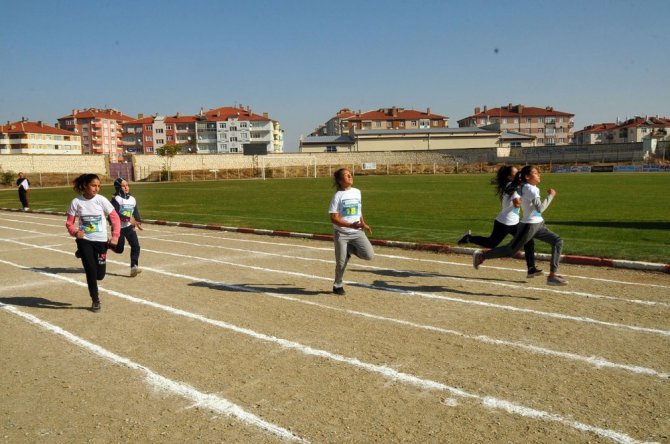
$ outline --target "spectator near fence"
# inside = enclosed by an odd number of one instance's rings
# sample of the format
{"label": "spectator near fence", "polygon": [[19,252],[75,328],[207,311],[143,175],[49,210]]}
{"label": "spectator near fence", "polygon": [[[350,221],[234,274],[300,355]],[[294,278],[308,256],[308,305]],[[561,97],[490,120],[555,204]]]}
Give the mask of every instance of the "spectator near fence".
{"label": "spectator near fence", "polygon": [[30,183],[29,181],[22,172],[18,172],[18,178],[16,184],[18,188],[18,193],[21,204],[24,211],[29,211],[29,193]]}

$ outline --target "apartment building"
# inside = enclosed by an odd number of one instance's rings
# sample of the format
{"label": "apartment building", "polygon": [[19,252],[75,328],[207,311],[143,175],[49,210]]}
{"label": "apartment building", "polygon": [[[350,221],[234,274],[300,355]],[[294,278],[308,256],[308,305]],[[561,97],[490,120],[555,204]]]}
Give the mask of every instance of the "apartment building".
{"label": "apartment building", "polygon": [[485,105],[482,109],[476,107],[473,114],[458,121],[459,127],[469,127],[473,126],[480,127],[498,124],[501,131],[509,131],[534,136],[537,145],[566,145],[571,143],[573,138],[574,114],[558,111],[550,106],[543,108],[509,104],[508,106],[488,109]]}
{"label": "apartment building", "polygon": [[5,125],[0,125],[0,154],[66,154],[78,155],[82,154],[81,138],[77,133],[47,125],[40,121],[34,121],[22,120],[13,123],[9,122]]}
{"label": "apartment building", "polygon": [[210,110],[206,112],[202,109],[196,119],[195,127],[196,131],[196,149],[198,153],[243,153],[244,144],[265,145],[267,153],[279,153],[283,151],[283,135],[279,123],[269,118],[267,112],[260,115],[253,113],[250,107],[239,106],[233,107],[222,107]]}
{"label": "apartment building", "polygon": [[573,143],[579,145],[612,143],[613,137],[611,130],[618,125],[615,123],[599,123],[595,124],[589,125],[583,129],[574,133],[573,139]]}
{"label": "apartment building", "polygon": [[589,125],[579,131],[575,132],[574,143],[579,144],[622,143],[636,143],[643,142],[648,139],[670,140],[670,119],[664,117],[654,116],[637,116],[622,122],[612,123],[601,123]]}
{"label": "apartment building", "polygon": [[172,144],[181,145],[183,153],[195,153],[196,125],[197,116],[193,115],[187,115],[183,116],[178,113],[173,116],[163,116],[157,115],[146,117],[140,114],[136,120],[132,120],[123,124],[123,140],[124,152],[128,154],[155,154],[156,150],[166,144]]}
{"label": "apartment building", "polygon": [[353,132],[391,130],[414,130],[443,128],[448,127],[448,117],[432,113],[429,107],[425,112],[393,106],[389,108],[381,108],[376,110],[363,112],[354,112],[347,108],[340,109],[335,116],[312,132],[309,136],[335,136],[352,134]]}
{"label": "apartment building", "polygon": [[108,154],[111,162],[123,162],[124,147],[122,138],[123,130],[123,123],[134,119],[114,109],[105,109],[89,108],[82,110],[74,109],[71,114],[57,119],[59,128],[77,133],[81,136],[82,154]]}

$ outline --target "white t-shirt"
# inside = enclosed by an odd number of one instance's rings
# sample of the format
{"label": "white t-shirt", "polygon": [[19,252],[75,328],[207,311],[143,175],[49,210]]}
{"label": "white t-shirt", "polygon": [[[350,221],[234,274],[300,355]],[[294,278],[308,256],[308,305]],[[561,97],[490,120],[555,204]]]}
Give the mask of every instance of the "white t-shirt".
{"label": "white t-shirt", "polygon": [[[362,200],[360,190],[356,188],[349,188],[351,189],[337,191],[334,195],[330,203],[329,210],[329,214],[337,213],[348,223],[354,223],[360,221],[362,214]],[[354,233],[360,230],[358,229],[344,227],[334,224],[333,225],[334,229],[342,233]]]}
{"label": "white t-shirt", "polygon": [[504,193],[502,200],[502,208],[500,212],[496,218],[496,220],[505,225],[510,226],[517,225],[519,222],[519,208],[514,207],[514,200],[520,197],[518,193],[514,190],[513,194]]}
{"label": "white t-shirt", "polygon": [[542,212],[548,207],[554,196],[548,195],[545,201],[541,201],[539,188],[537,186],[525,183],[521,190],[521,206],[523,214],[522,223],[533,224],[543,222]]}
{"label": "white t-shirt", "polygon": [[128,196],[126,199],[119,195],[116,195],[112,198],[119,204],[119,211],[118,211],[121,222],[121,228],[125,228],[132,225],[130,221],[135,209],[136,205],[136,199],[132,196]]}
{"label": "white t-shirt", "polygon": [[96,194],[92,199],[87,199],[81,195],[73,199],[67,212],[68,215],[72,215],[79,218],[79,226],[84,232],[84,239],[92,241],[104,242],[108,241],[107,224],[106,216],[115,210],[112,204],[103,196]]}

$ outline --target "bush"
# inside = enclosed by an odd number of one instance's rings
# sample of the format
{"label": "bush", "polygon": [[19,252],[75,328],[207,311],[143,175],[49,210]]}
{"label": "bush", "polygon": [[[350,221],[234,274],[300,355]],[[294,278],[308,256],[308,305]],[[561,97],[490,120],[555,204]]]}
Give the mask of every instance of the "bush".
{"label": "bush", "polygon": [[15,175],[17,174],[10,170],[5,172],[4,171],[0,171],[0,178],[2,185],[9,186],[13,185]]}

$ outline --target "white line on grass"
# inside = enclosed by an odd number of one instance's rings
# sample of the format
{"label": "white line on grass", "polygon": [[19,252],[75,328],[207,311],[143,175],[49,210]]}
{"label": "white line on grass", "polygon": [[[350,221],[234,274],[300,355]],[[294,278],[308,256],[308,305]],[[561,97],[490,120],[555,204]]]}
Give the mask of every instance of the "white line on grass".
{"label": "white line on grass", "polygon": [[[100,287],[101,291],[131,302],[152,307],[180,316],[196,320],[263,341],[278,345],[283,348],[298,351],[308,356],[318,357],[349,365],[382,375],[387,378],[423,389],[429,390],[446,391],[458,397],[479,401],[482,405],[491,409],[503,411],[528,418],[556,422],[577,430],[593,433],[599,436],[624,444],[636,444],[642,442],[620,432],[591,425],[569,419],[560,415],[520,405],[504,400],[493,397],[473,394],[446,384],[397,371],[387,366],[368,363],[324,350],[314,348],[292,341],[268,335],[222,321],[211,319],[201,315],[170,306],[161,304]],[[66,277],[41,271],[32,270],[28,267],[13,263],[8,261],[0,260],[0,262],[26,270],[69,282],[77,286],[86,287],[85,283]],[[138,368],[149,371],[143,367],[138,365]],[[301,439],[291,434],[294,439]]]}
{"label": "white line on grass", "polygon": [[[73,334],[55,325],[29,314],[19,310],[12,306],[0,302],[0,308],[12,313],[50,332],[61,336],[73,344],[112,362],[144,373],[148,383],[157,388],[194,402],[196,406],[212,410],[220,414],[233,417],[248,425],[252,425],[281,438],[295,441],[308,442],[283,428],[267,421],[245,410],[236,404],[230,401],[213,394],[203,393],[188,385],[172,380],[154,372],[148,368],[127,358],[123,357]],[[50,274],[41,272],[41,274]]]}

